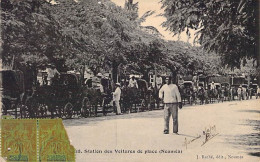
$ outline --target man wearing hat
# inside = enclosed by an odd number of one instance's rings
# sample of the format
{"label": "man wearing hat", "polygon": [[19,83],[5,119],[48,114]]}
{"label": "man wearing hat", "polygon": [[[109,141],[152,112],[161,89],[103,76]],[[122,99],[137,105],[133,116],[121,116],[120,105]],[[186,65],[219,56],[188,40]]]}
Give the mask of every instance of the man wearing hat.
{"label": "man wearing hat", "polygon": [[213,80],[212,83],[210,85],[210,89],[213,90],[215,89],[215,85]]}
{"label": "man wearing hat", "polygon": [[220,94],[221,102],[224,102],[225,94],[225,87],[223,85],[220,90]]}
{"label": "man wearing hat", "polygon": [[117,110],[117,115],[121,115],[122,114],[121,111],[120,104],[119,103],[121,94],[120,83],[117,83],[115,84],[116,88],[114,93],[113,91],[113,102],[115,103]]}
{"label": "man wearing hat", "polygon": [[183,86],[184,82],[184,80],[182,76],[180,76],[178,82],[178,84],[180,87]]}
{"label": "man wearing hat", "polygon": [[260,97],[260,88],[257,84],[257,88],[256,99]]}
{"label": "man wearing hat", "polygon": [[197,72],[195,72],[195,74],[192,79],[192,81],[195,87],[198,87],[198,82],[199,80]]}
{"label": "man wearing hat", "polygon": [[242,96],[242,86],[241,84],[237,90],[238,98],[238,100],[241,100]]}
{"label": "man wearing hat", "polygon": [[132,76],[130,80],[129,81],[129,85],[127,85],[131,88],[138,88],[138,86],[137,82],[135,78],[135,76]]}
{"label": "man wearing hat", "polygon": [[156,85],[157,87],[156,88],[160,89],[162,85],[162,77],[159,75],[157,75],[156,80]]}
{"label": "man wearing hat", "polygon": [[55,67],[56,66],[52,64],[48,64],[48,68],[46,69],[47,73],[47,81],[48,85],[51,85],[55,76],[57,75],[61,75],[60,74]]}

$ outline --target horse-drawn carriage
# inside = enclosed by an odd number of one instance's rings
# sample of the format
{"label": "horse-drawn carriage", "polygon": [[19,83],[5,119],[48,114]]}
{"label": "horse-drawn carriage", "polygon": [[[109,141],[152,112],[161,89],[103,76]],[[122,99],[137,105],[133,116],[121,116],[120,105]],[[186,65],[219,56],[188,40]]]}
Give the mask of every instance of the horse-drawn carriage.
{"label": "horse-drawn carriage", "polygon": [[19,110],[21,108],[23,95],[24,95],[24,79],[23,74],[21,71],[9,70],[1,70],[0,73],[0,87],[2,110],[1,114],[5,115],[9,114],[10,115],[15,115],[15,119],[16,117],[17,119]]}
{"label": "horse-drawn carriage", "polygon": [[193,95],[193,93],[194,85],[192,81],[184,81],[183,85],[180,87],[181,98],[182,98],[184,106],[186,104],[186,100],[190,105],[192,103]]}
{"label": "horse-drawn carriage", "polygon": [[88,99],[89,99],[90,104],[89,115],[97,116],[98,113],[103,113],[103,115],[105,115],[109,112],[115,112],[115,109],[112,103],[113,96],[112,95],[112,88],[113,88],[111,80],[107,78],[103,78],[99,80],[100,79],[94,78],[90,78],[92,79],[87,79],[85,82],[85,84],[87,88],[86,94]]}
{"label": "horse-drawn carriage", "polygon": [[27,118],[36,118],[47,117],[51,116],[52,118],[56,117],[65,118],[70,118],[74,115],[85,117],[91,116],[91,115],[95,116],[101,111],[104,115],[108,112],[108,108],[113,107],[109,104],[112,99],[111,89],[111,84],[108,79],[102,80],[103,87],[102,88],[106,91],[101,91],[97,88],[97,84],[90,79],[83,80],[80,75],[73,73],[62,73],[54,78],[51,85],[45,84],[39,85],[34,88],[32,95],[28,96],[25,101],[23,108],[21,110],[22,117]]}
{"label": "horse-drawn carriage", "polygon": [[133,111],[133,107],[135,112],[151,110],[155,108],[156,99],[158,98],[157,96],[158,94],[155,88],[151,87],[148,87],[148,82],[142,79],[139,79],[137,80],[138,88],[134,87],[127,87],[129,86],[125,83],[122,88],[121,103],[123,111],[124,112],[128,111],[131,112]]}
{"label": "horse-drawn carriage", "polygon": [[60,76],[54,79],[52,84],[50,85],[45,84],[45,85],[35,87],[32,95],[26,99],[25,106],[22,113],[25,117],[35,118],[33,117],[46,117],[50,115],[52,118],[56,116],[60,117],[71,118],[74,114],[85,116],[88,114],[90,107],[88,96],[86,95],[87,91],[86,87],[83,85],[76,74],[61,74]]}

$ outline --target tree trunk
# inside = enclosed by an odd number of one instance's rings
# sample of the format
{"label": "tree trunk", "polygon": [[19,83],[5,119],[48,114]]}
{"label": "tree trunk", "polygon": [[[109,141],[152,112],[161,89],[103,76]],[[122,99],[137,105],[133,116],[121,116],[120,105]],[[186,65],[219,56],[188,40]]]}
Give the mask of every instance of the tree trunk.
{"label": "tree trunk", "polygon": [[172,75],[171,73],[172,79],[172,83],[177,84],[177,78],[178,70],[173,69],[175,70],[171,69],[171,71]]}
{"label": "tree trunk", "polygon": [[80,70],[80,80],[81,86],[83,84],[84,80],[85,68],[86,70],[85,66],[84,64]]}
{"label": "tree trunk", "polygon": [[117,83],[118,69],[118,64],[114,61],[113,60],[112,67],[112,79],[114,83]]}
{"label": "tree trunk", "polygon": [[144,71],[143,75],[143,79],[147,81],[149,84],[149,75],[150,69],[148,69]]}
{"label": "tree trunk", "polygon": [[259,22],[260,24],[259,20],[260,14],[259,16],[260,12],[259,7],[260,7],[260,3],[258,0],[257,3],[257,7],[256,5],[257,10],[257,14],[255,15],[257,15],[256,22],[256,29],[257,29],[255,34],[256,46],[255,44],[256,50],[256,52],[255,50],[257,57],[257,77],[256,75],[258,85],[260,86],[260,71],[259,73],[260,67],[260,55],[259,51],[260,53],[259,46],[259,37],[258,39],[259,35]]}

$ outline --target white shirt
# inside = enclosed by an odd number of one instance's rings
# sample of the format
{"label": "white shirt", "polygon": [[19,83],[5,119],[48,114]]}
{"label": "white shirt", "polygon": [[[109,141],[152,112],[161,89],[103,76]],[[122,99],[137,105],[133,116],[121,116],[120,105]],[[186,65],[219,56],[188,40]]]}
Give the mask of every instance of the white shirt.
{"label": "white shirt", "polygon": [[159,92],[159,98],[163,99],[161,98],[163,98],[164,103],[174,103],[181,102],[181,98],[180,93],[177,86],[174,84],[169,84],[171,85],[166,84],[164,85],[163,85]]}
{"label": "white shirt", "polygon": [[102,92],[103,94],[104,90],[103,86],[99,83],[94,83],[93,87],[97,90],[100,90],[101,94]]}
{"label": "white shirt", "polygon": [[134,79],[135,80],[131,79],[129,81],[129,85],[127,86],[131,87],[135,87],[138,88],[138,85],[136,80]]}
{"label": "white shirt", "polygon": [[242,93],[242,88],[238,88],[237,93],[240,94]]}
{"label": "white shirt", "polygon": [[214,83],[211,83],[210,88],[212,90],[216,88]]}
{"label": "white shirt", "polygon": [[156,77],[156,82],[157,86],[161,86],[162,84],[162,77]]}
{"label": "white shirt", "polygon": [[47,72],[48,76],[46,76],[50,79],[51,78],[55,78],[53,77],[57,74],[59,74],[59,73],[56,68],[52,69],[51,68],[47,68]]}
{"label": "white shirt", "polygon": [[246,88],[244,87],[242,87],[243,92],[245,95],[246,91]]}
{"label": "white shirt", "polygon": [[198,80],[198,76],[193,76],[192,80],[193,82],[197,82]]}
{"label": "white shirt", "polygon": [[178,82],[180,86],[181,85],[184,84],[184,80],[182,79],[181,78]]}
{"label": "white shirt", "polygon": [[101,94],[102,92],[103,94],[104,90],[103,86],[99,83],[97,84],[99,91],[100,89]]}
{"label": "white shirt", "polygon": [[260,86],[257,90],[257,93],[260,93]]}
{"label": "white shirt", "polygon": [[113,91],[113,101],[120,101],[121,91],[121,90],[118,86],[115,91],[114,93]]}

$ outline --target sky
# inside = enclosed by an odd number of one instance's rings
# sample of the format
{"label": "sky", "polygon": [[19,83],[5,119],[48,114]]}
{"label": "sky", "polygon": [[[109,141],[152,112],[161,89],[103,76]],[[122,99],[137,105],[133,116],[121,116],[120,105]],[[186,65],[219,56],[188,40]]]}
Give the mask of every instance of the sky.
{"label": "sky", "polygon": [[[160,0],[134,0],[134,3],[139,2],[139,17],[141,17],[146,11],[153,10],[156,12],[155,14],[147,18],[146,22],[142,23],[142,26],[153,26],[158,29],[160,33],[164,36],[164,39],[169,40],[178,40],[178,36],[173,37],[173,33],[169,32],[171,31],[166,31],[166,28],[164,28],[160,25],[166,20],[166,18],[161,16],[157,16],[158,14],[163,13],[163,9],[162,11],[161,6]],[[190,39],[188,40],[188,37],[184,31],[180,36],[179,40],[182,41],[186,42],[188,41],[191,43],[192,43],[192,39]],[[111,0],[111,1],[120,6],[124,7],[125,1],[126,0]]]}

